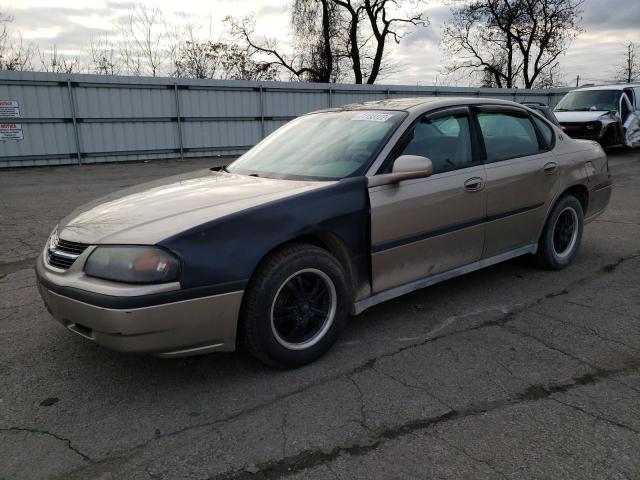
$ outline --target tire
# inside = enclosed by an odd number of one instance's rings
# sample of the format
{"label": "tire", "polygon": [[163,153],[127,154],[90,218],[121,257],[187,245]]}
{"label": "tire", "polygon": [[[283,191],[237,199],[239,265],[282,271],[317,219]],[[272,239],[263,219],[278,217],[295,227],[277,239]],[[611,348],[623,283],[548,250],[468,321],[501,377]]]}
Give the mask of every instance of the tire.
{"label": "tire", "polygon": [[326,353],[336,341],[348,317],[350,296],[346,275],[340,262],[328,252],[316,246],[305,244],[291,244],[272,253],[258,268],[246,289],[240,315],[239,338],[243,346],[256,358],[268,365],[280,368],[296,367],[312,362]]}
{"label": "tire", "polygon": [[537,263],[543,267],[556,270],[562,269],[569,265],[577,253],[581,242],[584,224],[584,216],[582,206],[578,199],[570,194],[560,198],[551,211],[539,240],[536,256]]}

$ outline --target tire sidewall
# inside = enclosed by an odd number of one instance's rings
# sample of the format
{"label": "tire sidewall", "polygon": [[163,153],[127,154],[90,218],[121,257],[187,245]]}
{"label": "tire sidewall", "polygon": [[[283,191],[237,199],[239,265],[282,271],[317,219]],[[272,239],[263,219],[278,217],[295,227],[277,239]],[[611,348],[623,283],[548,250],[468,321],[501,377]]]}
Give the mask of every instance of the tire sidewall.
{"label": "tire sidewall", "polygon": [[[338,261],[327,252],[319,248],[310,246],[309,248],[301,249],[287,256],[285,260],[271,265],[267,265],[265,273],[258,282],[250,286],[251,291],[249,295],[253,297],[254,307],[250,318],[246,318],[245,322],[251,322],[264,356],[268,357],[271,363],[277,366],[299,366],[311,362],[326,353],[336,341],[343,328],[348,315],[349,308],[348,301],[349,297],[344,270]],[[308,348],[300,350],[289,349],[277,340],[272,329],[271,318],[272,305],[276,295],[283,284],[289,277],[297,272],[309,268],[318,269],[326,274],[334,285],[336,292],[336,309],[332,325],[318,342]]]}
{"label": "tire sidewall", "polygon": [[[580,246],[583,233],[584,223],[584,215],[581,203],[573,196],[565,196],[560,199],[553,208],[548,220],[543,237],[545,260],[550,267],[556,269],[560,269],[565,267],[570,264],[577,253]],[[555,251],[553,243],[553,238],[555,226],[559,216],[566,208],[571,208],[575,211],[577,218],[577,236],[571,252],[567,255],[563,257],[559,256]]]}

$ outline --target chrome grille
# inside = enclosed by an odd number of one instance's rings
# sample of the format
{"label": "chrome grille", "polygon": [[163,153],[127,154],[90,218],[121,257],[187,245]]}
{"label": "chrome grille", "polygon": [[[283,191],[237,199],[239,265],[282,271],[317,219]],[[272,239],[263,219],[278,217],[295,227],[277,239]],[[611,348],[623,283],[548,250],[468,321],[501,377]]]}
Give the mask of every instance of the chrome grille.
{"label": "chrome grille", "polygon": [[55,233],[50,237],[47,253],[47,260],[50,265],[58,269],[67,270],[86,249],[90,245],[60,239]]}

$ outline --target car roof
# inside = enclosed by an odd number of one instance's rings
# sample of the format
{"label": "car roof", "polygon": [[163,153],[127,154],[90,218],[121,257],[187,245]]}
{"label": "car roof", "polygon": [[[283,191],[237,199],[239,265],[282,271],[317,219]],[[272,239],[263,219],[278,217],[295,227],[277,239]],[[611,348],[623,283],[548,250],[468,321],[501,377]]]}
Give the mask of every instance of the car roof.
{"label": "car roof", "polygon": [[492,104],[510,106],[522,108],[521,104],[514,102],[492,98],[476,97],[465,97],[459,96],[449,97],[443,97],[433,96],[431,97],[421,97],[399,98],[371,101],[350,104],[334,108],[323,110],[324,111],[363,110],[390,110],[407,111],[433,109],[454,106],[473,104]]}
{"label": "car roof", "polygon": [[578,88],[572,91],[580,91],[601,90],[623,90],[629,88],[636,88],[640,87],[640,84],[615,84],[611,85],[605,85],[585,87]]}

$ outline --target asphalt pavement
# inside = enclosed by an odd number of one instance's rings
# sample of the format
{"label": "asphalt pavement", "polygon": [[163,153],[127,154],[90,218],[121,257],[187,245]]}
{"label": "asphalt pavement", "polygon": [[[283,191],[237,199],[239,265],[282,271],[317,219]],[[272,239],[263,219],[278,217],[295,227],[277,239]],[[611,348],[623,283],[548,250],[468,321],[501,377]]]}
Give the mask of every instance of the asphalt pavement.
{"label": "asphalt pavement", "polygon": [[586,227],[579,254],[570,268],[557,272],[540,270],[524,257],[454,279],[377,306],[351,319],[338,344],[320,362],[288,372],[269,369],[242,353],[170,359],[114,353],[72,334],[50,318],[36,291],[33,263],[55,223],[78,205],[114,190],[160,177],[221,163],[219,159],[41,168],[0,172],[0,479],[386,479],[640,479],[640,152],[616,151],[609,154],[615,189],[607,213]]}

